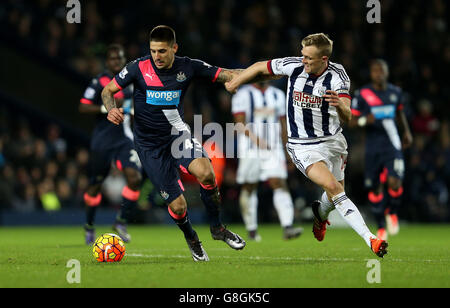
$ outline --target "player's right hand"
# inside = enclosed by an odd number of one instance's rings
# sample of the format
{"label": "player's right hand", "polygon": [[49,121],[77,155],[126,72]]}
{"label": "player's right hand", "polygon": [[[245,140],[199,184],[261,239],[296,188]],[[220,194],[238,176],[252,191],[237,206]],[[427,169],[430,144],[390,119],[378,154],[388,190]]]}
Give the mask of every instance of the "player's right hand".
{"label": "player's right hand", "polygon": [[116,125],[120,125],[124,120],[124,112],[123,108],[112,108],[108,113],[107,119],[111,122]]}
{"label": "player's right hand", "polygon": [[226,89],[229,93],[234,94],[236,93],[238,87],[234,85],[233,81],[232,80],[227,82],[224,85]]}

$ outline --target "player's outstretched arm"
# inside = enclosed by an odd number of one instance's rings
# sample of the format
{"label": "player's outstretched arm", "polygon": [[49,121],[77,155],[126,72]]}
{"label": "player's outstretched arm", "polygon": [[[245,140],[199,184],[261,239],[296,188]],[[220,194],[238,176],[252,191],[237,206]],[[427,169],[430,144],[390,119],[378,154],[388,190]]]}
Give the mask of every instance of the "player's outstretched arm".
{"label": "player's outstretched arm", "polygon": [[118,108],[115,101],[114,96],[114,94],[120,91],[120,90],[114,82],[115,81],[111,81],[103,90],[101,94],[102,100],[105,107],[108,112],[108,114],[107,119],[111,122],[117,125],[121,124],[124,121],[123,108]]}
{"label": "player's outstretched arm", "polygon": [[216,82],[223,83],[229,82],[230,81],[235,77],[239,75],[240,73],[244,71],[244,69],[221,69],[221,70],[217,78]]}
{"label": "player's outstretched arm", "polygon": [[267,65],[268,61],[261,61],[255,63],[243,71],[241,72],[230,81],[225,82],[225,86],[227,90],[231,93],[235,93],[238,87],[244,84],[248,83],[252,83],[258,80],[263,80],[274,79],[273,76],[269,70]]}
{"label": "player's outstretched arm", "polygon": [[351,108],[350,109],[351,102],[349,98],[345,97],[339,97],[338,93],[336,91],[328,90],[327,89],[327,94],[323,96],[330,106],[332,106],[336,107],[340,120],[345,123],[349,123],[351,121],[352,117]]}

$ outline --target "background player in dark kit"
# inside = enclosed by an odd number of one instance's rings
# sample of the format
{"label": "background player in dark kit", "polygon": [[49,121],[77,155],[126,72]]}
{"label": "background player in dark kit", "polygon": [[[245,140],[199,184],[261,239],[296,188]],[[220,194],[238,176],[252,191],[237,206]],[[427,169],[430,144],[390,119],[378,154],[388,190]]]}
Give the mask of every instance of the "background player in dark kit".
{"label": "background player in dark kit", "polygon": [[[135,120],[134,124],[135,146],[147,175],[159,190],[168,207],[170,215],[183,232],[191,252],[194,261],[208,261],[209,259],[189,221],[186,201],[183,195],[183,188],[179,177],[178,168],[195,176],[200,184],[200,194],[207,211],[210,223],[210,228],[213,239],[225,241],[232,249],[243,249],[246,243],[240,236],[230,231],[222,224],[219,213],[221,200],[212,165],[203,147],[196,139],[191,137],[189,129],[183,120],[183,98],[190,83],[195,78],[203,78],[222,83],[230,80],[240,71],[219,68],[198,60],[175,56],[178,49],[174,30],[167,26],[157,26],[150,33],[150,55],[136,60],[131,63],[105,87],[102,93],[103,102],[108,111],[108,118],[112,123],[119,124],[123,122],[123,110],[117,107],[113,95],[126,86],[134,84]],[[179,150],[187,155],[175,158],[173,149]]]}
{"label": "background player in dark kit", "polygon": [[[365,186],[369,190],[368,198],[378,225],[378,237],[386,239],[388,233],[394,235],[398,233],[399,227],[397,214],[403,192],[402,182],[405,168],[402,150],[412,145],[413,138],[405,115],[403,111],[404,104],[402,89],[388,82],[389,70],[387,63],[380,59],[374,59],[370,65],[370,73],[371,83],[356,91],[352,104],[352,112],[354,116],[351,123],[353,127],[357,126],[364,127],[366,131],[365,178]],[[401,129],[402,135],[401,139],[397,127]],[[388,227],[386,232],[386,222]],[[385,187],[387,192],[385,196]]]}
{"label": "background player in dark kit", "polygon": [[[140,162],[134,147],[131,134],[126,134],[125,129],[132,131],[123,124],[117,126],[109,122],[106,117],[107,112],[101,101],[101,92],[114,76],[122,70],[126,62],[123,47],[114,43],[107,48],[106,57],[106,71],[94,78],[86,90],[80,102],[79,111],[84,114],[96,114],[96,125],[92,135],[90,149],[89,186],[84,196],[86,207],[86,243],[90,245],[95,239],[94,223],[96,210],[102,200],[101,185],[110,171],[111,163],[115,163],[118,168],[124,172],[127,184],[122,191],[123,200],[120,212],[117,217],[113,228],[125,242],[129,242],[131,238],[127,231],[126,224],[139,196],[139,192],[141,183]],[[120,106],[126,101],[131,104],[133,90],[129,87],[115,94],[115,98]]]}

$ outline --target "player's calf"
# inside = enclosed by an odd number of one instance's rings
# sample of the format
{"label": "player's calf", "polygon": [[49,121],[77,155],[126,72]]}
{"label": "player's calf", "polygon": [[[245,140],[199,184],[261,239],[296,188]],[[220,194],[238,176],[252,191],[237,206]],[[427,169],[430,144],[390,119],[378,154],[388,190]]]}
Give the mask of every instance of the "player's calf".
{"label": "player's calf", "polygon": [[84,202],[86,206],[86,224],[84,228],[85,232],[85,243],[88,245],[92,244],[95,240],[95,233],[94,224],[96,213],[96,211],[98,207],[101,203],[102,197],[103,196],[99,193],[93,196],[88,193],[85,193],[83,197],[84,197]]}
{"label": "player's calf", "polygon": [[192,227],[188,214],[187,210],[187,206],[183,195],[182,195],[169,204],[168,211],[170,215],[173,220],[184,234],[185,238],[190,240],[194,239],[196,234]]}

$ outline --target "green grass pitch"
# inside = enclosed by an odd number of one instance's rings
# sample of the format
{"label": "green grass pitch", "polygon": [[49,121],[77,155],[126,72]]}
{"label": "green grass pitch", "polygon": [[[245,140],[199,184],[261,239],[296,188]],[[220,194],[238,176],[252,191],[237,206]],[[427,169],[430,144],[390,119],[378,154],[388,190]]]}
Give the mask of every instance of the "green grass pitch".
{"label": "green grass pitch", "polygon": [[[450,287],[450,225],[402,225],[400,234],[389,239],[389,254],[383,259],[377,258],[359,237],[349,228],[330,228],[324,241],[319,243],[313,237],[310,224],[304,224],[305,232],[299,239],[288,241],[281,240],[281,229],[276,225],[262,225],[259,230],[263,239],[261,243],[249,242],[243,251],[234,251],[222,242],[212,240],[207,226],[195,226],[211,261],[206,263],[196,263],[192,261],[188,248],[181,233],[176,226],[131,226],[132,242],[126,245],[127,254],[120,263],[101,264],[94,260],[91,247],[85,245],[82,227],[52,227],[0,228],[0,287],[102,287],[237,288],[361,287]],[[68,284],[66,277],[71,268],[65,267],[70,259],[80,260],[80,284]],[[366,276],[373,268],[367,266],[370,259],[379,259],[380,283],[369,283]],[[108,226],[98,226],[97,235],[112,232]],[[244,235],[245,231],[241,225],[233,225],[229,229]]]}

